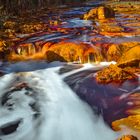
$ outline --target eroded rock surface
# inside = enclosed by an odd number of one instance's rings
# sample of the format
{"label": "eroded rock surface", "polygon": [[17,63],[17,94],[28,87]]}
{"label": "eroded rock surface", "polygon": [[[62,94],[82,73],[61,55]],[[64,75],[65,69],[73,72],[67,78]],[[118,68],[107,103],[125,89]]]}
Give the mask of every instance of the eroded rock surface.
{"label": "eroded rock surface", "polygon": [[99,83],[103,83],[118,82],[122,82],[129,79],[133,79],[136,78],[136,75],[128,69],[124,69],[120,68],[116,65],[111,64],[109,67],[105,68],[101,71],[98,72],[96,78],[96,79]]}
{"label": "eroded rock surface", "polygon": [[122,67],[131,66],[139,67],[140,69],[140,46],[135,46],[137,47],[134,47],[130,49],[124,53],[123,52],[123,56],[119,59],[118,64],[118,66]]}

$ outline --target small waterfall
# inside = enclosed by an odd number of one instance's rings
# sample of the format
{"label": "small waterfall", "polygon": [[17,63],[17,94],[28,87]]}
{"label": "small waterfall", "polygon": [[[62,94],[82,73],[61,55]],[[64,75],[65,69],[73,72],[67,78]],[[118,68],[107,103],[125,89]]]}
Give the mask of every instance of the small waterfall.
{"label": "small waterfall", "polygon": [[[30,140],[103,140],[101,139],[108,140],[116,140],[118,134],[116,134],[107,126],[105,124],[101,117],[99,118],[95,115],[90,107],[84,102],[65,84],[60,76],[55,72],[57,68],[50,68],[46,69],[32,72],[27,72],[15,74],[9,74],[4,76],[0,78],[0,87],[4,87],[1,89],[1,93],[5,90],[7,90],[4,85],[7,85],[7,87],[10,87],[11,82],[9,81],[13,81],[12,83],[12,85],[15,80],[14,81],[12,79],[21,79],[20,82],[24,82],[31,86],[34,90],[37,89],[36,93],[35,94],[39,96],[43,95],[43,99],[39,98],[38,98],[40,101],[42,106],[41,111],[41,115],[45,116],[45,120],[41,120],[41,125],[38,126],[34,128],[33,129],[30,133],[33,135],[35,133],[36,137],[32,138],[30,136]],[[7,138],[3,139],[1,140],[8,140],[12,139],[13,140],[17,140],[16,135],[17,134],[13,135],[12,135]],[[19,131],[16,133],[22,133],[22,131],[26,130],[28,126],[24,126],[21,131],[19,127]],[[25,110],[19,115],[24,116],[29,112]],[[21,140],[25,140],[29,138],[29,136],[24,135],[25,136]],[[32,125],[33,127],[34,120],[27,125]],[[15,78],[15,76],[18,77],[19,75],[19,78]],[[5,116],[6,119],[6,117],[10,118],[9,116]],[[13,112],[16,113],[16,110]],[[17,94],[20,94],[20,90],[19,93]],[[36,133],[37,130],[38,133]]]}

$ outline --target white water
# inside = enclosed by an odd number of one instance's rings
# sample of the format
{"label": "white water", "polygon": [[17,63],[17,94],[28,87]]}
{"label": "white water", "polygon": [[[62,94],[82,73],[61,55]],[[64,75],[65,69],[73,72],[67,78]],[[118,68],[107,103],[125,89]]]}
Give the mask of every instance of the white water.
{"label": "white water", "polygon": [[[85,103],[79,99],[76,95],[62,80],[58,74],[56,74],[50,67],[50,69],[31,72],[19,74],[22,79],[27,82],[30,86],[38,91],[38,95],[40,96],[39,100],[41,108],[42,114],[45,118],[40,124],[41,125],[31,128],[28,126],[34,126],[35,121],[30,121],[26,118],[27,114],[29,114],[28,110],[20,111],[20,116],[25,116],[25,119],[31,124],[29,124],[22,127],[21,132],[20,130],[14,135],[7,137],[0,137],[0,139],[4,140],[61,140],[112,140],[116,140],[117,136],[111,129],[106,126],[102,119],[94,115],[91,108]],[[5,76],[0,79],[0,87],[6,88],[3,85],[9,85],[12,78],[14,78],[15,74],[10,74]],[[29,134],[25,135],[17,134],[29,129]],[[18,135],[23,136],[19,139],[17,137]],[[5,90],[1,88],[1,93]],[[0,118],[0,126],[2,122]],[[4,116],[6,117],[11,118],[8,116]]]}
{"label": "white water", "polygon": [[90,70],[91,69],[97,71],[95,70],[100,70],[101,68],[109,66],[111,64],[116,64],[116,62],[112,61],[110,62],[100,62],[99,64],[95,64],[87,63],[83,64],[83,67],[75,70],[70,71],[70,72],[65,73],[60,77],[64,78],[76,73],[86,70]]}

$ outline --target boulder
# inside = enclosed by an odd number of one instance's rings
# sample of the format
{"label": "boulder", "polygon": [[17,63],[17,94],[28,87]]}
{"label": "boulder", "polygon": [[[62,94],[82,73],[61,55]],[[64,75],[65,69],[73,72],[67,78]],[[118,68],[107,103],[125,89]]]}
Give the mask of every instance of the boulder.
{"label": "boulder", "polygon": [[123,53],[122,57],[118,60],[118,66],[121,67],[125,67],[132,66],[140,68],[140,46],[135,46],[137,47],[133,47],[127,51]]}
{"label": "boulder", "polygon": [[[78,45],[78,43],[68,42],[60,42],[55,44],[54,44],[49,47],[48,51],[55,52],[53,53],[57,54],[62,57],[68,62],[72,62],[77,61],[81,63],[94,62],[103,60],[102,59],[102,57],[99,51],[94,48],[88,44],[79,43]],[[53,56],[52,58],[51,62],[53,60]]]}
{"label": "boulder", "polygon": [[130,70],[128,69],[124,69],[120,68],[116,65],[111,64],[110,66],[105,68],[102,70],[98,72],[97,73],[96,78],[97,82],[106,84],[112,82],[122,83],[123,82],[126,80],[131,79],[135,79],[136,77],[136,76],[133,72],[132,73],[130,68]]}
{"label": "boulder", "polygon": [[120,131],[121,130],[121,126],[124,126],[129,128],[130,129],[135,130],[140,132],[140,115],[132,115],[134,116],[129,116],[126,118],[122,118],[124,119],[117,120],[113,122],[112,123],[112,128],[116,131]]}
{"label": "boulder", "polygon": [[97,50],[90,45],[88,44],[79,43],[69,42],[62,42],[56,43],[48,42],[41,46],[39,43],[38,45],[38,43],[34,45],[33,43],[28,43],[22,44],[14,48],[10,55],[9,56],[9,60],[13,60],[16,61],[20,60],[39,59],[45,59],[49,62],[56,61],[61,61],[72,62],[77,61],[81,63],[91,62],[102,61],[102,55],[101,55],[99,50]]}
{"label": "boulder", "polygon": [[110,45],[109,46],[107,52],[107,60],[110,61],[116,61],[116,63],[121,56],[122,54],[122,52],[118,44],[112,44]]}
{"label": "boulder", "polygon": [[115,17],[115,13],[113,9],[111,7],[105,6],[101,6],[94,9],[91,9],[88,13],[84,14],[84,19],[86,20],[91,19],[95,20],[93,19],[105,20],[103,19],[114,18]]}
{"label": "boulder", "polygon": [[84,14],[84,17],[82,17],[86,20],[93,19],[97,18],[97,8],[93,9],[91,9],[88,13]]}
{"label": "boulder", "polygon": [[46,54],[46,58],[48,62],[59,61],[63,62],[67,62],[68,61],[63,58],[63,57],[52,51],[47,51]]}
{"label": "boulder", "polygon": [[103,20],[109,18],[114,18],[115,17],[115,13],[113,9],[110,7],[104,6],[102,6],[98,8],[97,11],[97,16],[99,20]]}

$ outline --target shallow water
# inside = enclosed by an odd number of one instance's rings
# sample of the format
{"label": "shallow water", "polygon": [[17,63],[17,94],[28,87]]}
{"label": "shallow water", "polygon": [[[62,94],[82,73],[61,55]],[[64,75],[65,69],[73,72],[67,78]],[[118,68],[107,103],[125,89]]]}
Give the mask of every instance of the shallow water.
{"label": "shallow water", "polygon": [[[37,33],[32,36],[27,37],[26,38],[27,34],[25,36],[25,40],[19,44],[28,42],[33,43],[41,41],[44,43],[49,41],[56,42],[64,40],[71,41],[75,41],[79,42],[80,41],[90,43],[97,43],[93,41],[96,38],[101,38],[101,40],[98,40],[98,43],[118,43],[130,41],[138,41],[140,40],[140,36],[139,35],[135,36],[123,36],[125,37],[119,36],[110,37],[108,36],[104,36],[98,33],[96,29],[98,28],[98,21],[94,22],[91,20],[83,20],[82,18],[84,13],[85,13],[90,10],[90,9],[102,4],[104,2],[102,1],[97,1],[99,2],[93,1],[95,2],[88,2],[84,4],[71,5],[62,7],[61,6],[53,10],[53,9],[45,15],[43,17],[41,16],[39,17],[42,21],[47,23],[51,31],[47,32],[43,32]],[[133,25],[129,25],[129,23],[135,22],[133,23],[139,22],[139,14],[134,14],[132,18],[129,14],[124,14],[116,13],[115,17],[116,21],[116,24],[120,25],[122,27],[126,26],[126,24],[128,24],[126,29],[125,27],[126,33],[128,29],[129,30],[132,30],[140,27],[137,25],[138,26]],[[55,25],[49,23],[49,19],[53,22],[58,21],[57,25],[53,24]],[[21,35],[22,40],[24,36],[25,35]]]}

